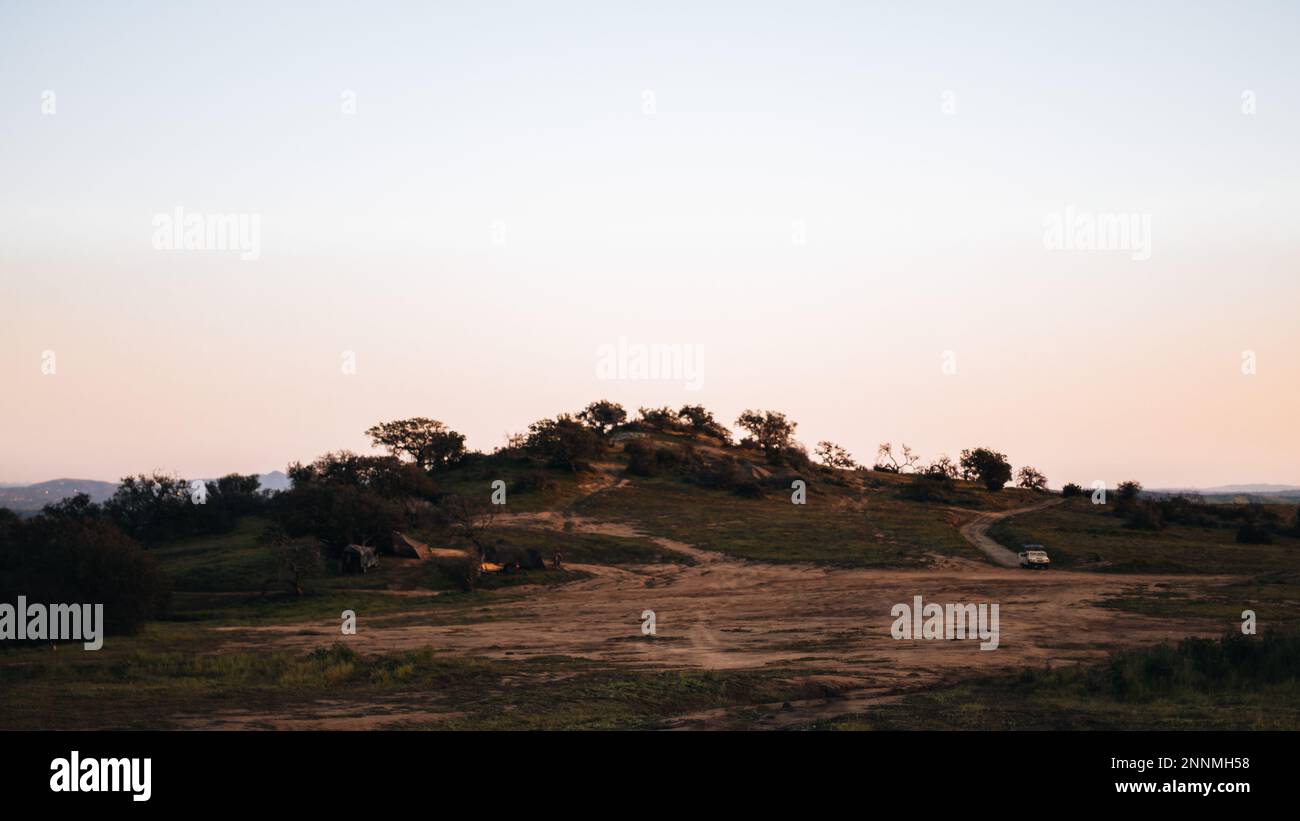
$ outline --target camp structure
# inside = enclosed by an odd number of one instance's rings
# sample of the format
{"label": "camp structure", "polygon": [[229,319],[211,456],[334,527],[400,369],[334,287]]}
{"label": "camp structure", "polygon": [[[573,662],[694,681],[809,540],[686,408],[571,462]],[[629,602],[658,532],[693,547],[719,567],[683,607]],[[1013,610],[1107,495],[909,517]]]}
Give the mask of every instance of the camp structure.
{"label": "camp structure", "polygon": [[363,545],[349,544],[343,548],[340,560],[340,566],[341,572],[365,573],[370,569],[378,565],[378,554],[373,547]]}
{"label": "camp structure", "polygon": [[430,558],[433,554],[432,549],[427,545],[417,540],[411,538],[399,532],[393,532],[392,542],[393,553],[398,556],[424,560]]}

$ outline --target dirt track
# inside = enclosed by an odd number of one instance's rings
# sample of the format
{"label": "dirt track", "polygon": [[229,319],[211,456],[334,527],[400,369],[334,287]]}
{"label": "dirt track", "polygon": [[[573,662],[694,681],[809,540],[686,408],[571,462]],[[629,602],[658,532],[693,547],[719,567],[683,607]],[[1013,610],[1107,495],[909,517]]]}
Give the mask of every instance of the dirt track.
{"label": "dirt track", "polygon": [[1052,498],[1042,503],[1012,510],[990,513],[979,513],[974,520],[960,527],[960,534],[969,542],[988,556],[991,561],[1003,567],[1019,568],[1019,560],[1018,555],[986,535],[993,524],[1002,519],[1060,504],[1064,499]]}
{"label": "dirt track", "polygon": [[[1098,606],[1100,599],[1134,589],[1195,591],[1226,582],[1227,578],[1028,571],[990,566],[972,551],[972,559],[939,558],[925,570],[836,569],[810,565],[770,564],[738,560],[659,537],[655,542],[696,561],[624,568],[570,564],[592,576],[563,586],[529,589],[525,597],[503,597],[476,609],[471,623],[437,624],[435,611],[406,611],[398,616],[366,618],[362,601],[357,607],[361,628],[356,636],[340,636],[335,621],[306,632],[301,624],[231,629],[231,646],[302,650],[343,641],[363,653],[379,653],[431,646],[453,652],[500,658],[565,655],[636,666],[723,669],[779,667],[795,676],[812,676],[840,697],[799,703],[770,720],[777,725],[861,710],[900,691],[997,671],[1094,659],[1116,649],[1189,636],[1219,634],[1222,624],[1146,617]],[[891,608],[918,595],[934,603],[997,603],[1000,607],[1000,647],[981,652],[977,641],[893,640]],[[341,707],[337,722],[323,718],[310,726],[389,726],[402,716],[385,712],[368,723],[356,712]],[[642,535],[626,524],[569,517],[573,530],[624,536]],[[559,514],[514,515],[502,522],[560,529],[566,521]],[[1022,510],[981,517],[961,530],[978,546],[992,521]],[[727,726],[727,717],[722,713],[680,717],[682,726]],[[658,630],[653,638],[641,635],[641,615],[654,610]]]}

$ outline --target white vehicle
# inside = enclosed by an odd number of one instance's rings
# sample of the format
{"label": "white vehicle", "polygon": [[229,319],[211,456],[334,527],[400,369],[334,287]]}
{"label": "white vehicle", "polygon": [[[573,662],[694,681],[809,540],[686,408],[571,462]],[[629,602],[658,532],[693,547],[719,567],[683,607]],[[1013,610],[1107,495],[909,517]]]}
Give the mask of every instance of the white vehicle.
{"label": "white vehicle", "polygon": [[1050,559],[1047,554],[1042,548],[1042,545],[1034,544],[1022,545],[1022,551],[1018,553],[1019,561],[1022,568],[1034,569],[1047,569],[1050,564]]}

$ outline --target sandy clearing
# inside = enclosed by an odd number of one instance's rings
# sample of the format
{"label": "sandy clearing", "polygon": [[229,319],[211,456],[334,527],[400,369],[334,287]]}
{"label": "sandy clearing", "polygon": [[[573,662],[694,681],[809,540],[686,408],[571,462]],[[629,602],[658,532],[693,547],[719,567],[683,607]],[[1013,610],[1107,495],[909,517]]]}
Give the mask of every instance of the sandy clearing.
{"label": "sandy clearing", "polygon": [[[591,575],[566,585],[531,589],[523,597],[504,597],[475,607],[476,621],[447,623],[448,613],[430,608],[366,618],[363,600],[356,607],[362,628],[354,636],[342,636],[334,619],[307,633],[301,623],[229,629],[228,647],[305,651],[341,641],[361,653],[385,653],[429,647],[453,653],[504,659],[564,655],[639,668],[780,669],[793,677],[834,675],[838,680],[833,697],[773,705],[761,726],[785,726],[864,710],[901,692],[1029,666],[1070,664],[1096,659],[1112,651],[1191,636],[1214,636],[1225,626],[1211,621],[1142,616],[1100,606],[1105,597],[1154,591],[1195,594],[1232,581],[1229,577],[1158,575],[1112,575],[1064,571],[1036,573],[956,557],[920,570],[840,569],[801,564],[771,564],[737,559],[658,537],[655,542],[696,562],[623,567],[570,564]],[[999,649],[981,652],[976,641],[894,641],[890,609],[919,595],[928,603],[999,603],[1001,636]],[[646,538],[630,524],[547,512],[502,516],[501,523]],[[332,718],[333,726],[392,726],[403,722],[401,714],[361,704]],[[980,515],[960,530],[987,554],[987,529],[993,522],[1032,508]],[[680,717],[669,725],[688,727],[730,726],[724,710]],[[641,635],[641,615],[646,610],[655,611],[656,636]],[[273,715],[247,720],[255,726],[279,725]],[[419,718],[430,720],[422,704]]]}

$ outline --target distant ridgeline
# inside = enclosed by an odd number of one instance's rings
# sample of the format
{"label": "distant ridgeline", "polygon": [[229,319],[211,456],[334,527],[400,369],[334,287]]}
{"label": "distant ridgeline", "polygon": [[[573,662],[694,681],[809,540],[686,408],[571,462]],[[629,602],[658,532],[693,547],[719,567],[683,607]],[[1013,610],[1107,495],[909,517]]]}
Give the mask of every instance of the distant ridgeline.
{"label": "distant ridgeline", "polygon": [[[35,513],[48,504],[54,504],[80,493],[87,494],[92,502],[103,503],[111,497],[118,487],[118,483],[93,480],[69,479],[59,479],[23,486],[0,486],[0,508],[7,508],[19,513]],[[281,470],[259,475],[260,489],[276,491],[289,489],[291,482]]]}
{"label": "distant ridgeline", "polygon": [[1203,489],[1157,489],[1143,490],[1141,496],[1145,498],[1164,499],[1180,496],[1189,497],[1197,497],[1207,503],[1218,504],[1283,504],[1292,505],[1300,503],[1300,487],[1269,485],[1241,485],[1239,486],[1226,486]]}

